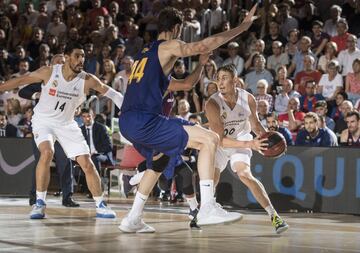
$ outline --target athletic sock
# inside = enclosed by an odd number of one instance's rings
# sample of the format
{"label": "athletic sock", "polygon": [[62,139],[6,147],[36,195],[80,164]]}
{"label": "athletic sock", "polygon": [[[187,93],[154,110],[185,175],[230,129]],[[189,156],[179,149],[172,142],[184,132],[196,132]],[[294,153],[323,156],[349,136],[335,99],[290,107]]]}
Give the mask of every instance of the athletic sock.
{"label": "athletic sock", "polygon": [[198,203],[196,197],[194,196],[195,197],[186,198],[187,202],[188,203],[191,210],[194,210],[198,208]]}
{"label": "athletic sock", "polygon": [[46,202],[46,197],[47,191],[43,191],[43,192],[36,191],[36,199],[41,199],[45,204]]}
{"label": "athletic sock", "polygon": [[212,202],[214,199],[214,181],[212,180],[200,180],[199,184],[200,184],[201,202],[201,206],[209,202]]}
{"label": "athletic sock", "polygon": [[142,214],[144,207],[145,204],[148,198],[148,196],[142,194],[138,191],[136,194],[133,205],[130,211],[128,216],[131,217],[138,217]]}
{"label": "athletic sock", "polygon": [[97,197],[93,196],[94,201],[95,199],[96,207],[99,207],[102,201],[104,200],[103,195]]}
{"label": "athletic sock", "polygon": [[265,208],[265,209],[268,214],[270,217],[271,219],[276,213],[277,215],[277,213],[273,206],[271,205],[270,205]]}

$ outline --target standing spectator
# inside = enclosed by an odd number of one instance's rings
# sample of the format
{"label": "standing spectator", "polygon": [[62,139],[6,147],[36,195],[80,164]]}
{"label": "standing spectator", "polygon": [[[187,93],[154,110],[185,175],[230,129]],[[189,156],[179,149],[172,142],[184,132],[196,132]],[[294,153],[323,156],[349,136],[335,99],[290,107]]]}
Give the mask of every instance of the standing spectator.
{"label": "standing spectator", "polygon": [[357,47],[356,45],[357,39],[355,35],[349,34],[346,41],[347,47],[348,48],[339,52],[338,58],[339,64],[342,70],[342,76],[345,77],[348,73],[352,72],[353,61],[357,58],[360,58],[360,51]]}
{"label": "standing spectator", "polygon": [[278,41],[274,41],[272,44],[272,50],[273,54],[267,58],[267,68],[268,70],[272,70],[275,74],[276,73],[279,67],[283,65],[286,66],[289,64],[289,59],[288,54],[283,52],[283,46],[282,42]]}
{"label": "standing spectator", "polygon": [[360,58],[356,58],[353,62],[352,67],[353,71],[348,73],[346,77],[345,90],[345,91],[348,95],[349,100],[351,100],[355,105],[356,101],[360,98]]}
{"label": "standing spectator", "polygon": [[44,33],[43,30],[38,27],[36,27],[33,29],[33,33],[32,38],[29,43],[27,47],[27,54],[33,59],[35,59],[39,57],[39,50],[40,46],[43,42]]}
{"label": "standing spectator", "polygon": [[328,116],[327,115],[328,111],[327,107],[327,103],[325,100],[321,100],[317,102],[316,101],[315,108],[315,112],[321,119],[321,117],[324,118],[325,124],[330,130],[334,131],[335,127],[335,123],[333,119]]}
{"label": "standing spectator", "polygon": [[341,145],[346,146],[359,148],[360,146],[360,117],[359,112],[355,111],[351,111],[346,115],[346,119],[347,129],[346,129],[341,132],[340,141]]}
{"label": "standing spectator", "polygon": [[335,146],[337,144],[332,142],[332,139],[328,131],[324,130],[323,128],[319,128],[319,120],[318,115],[312,112],[309,112],[305,115],[304,120],[304,129],[299,131],[299,132],[296,139],[295,145],[300,146],[323,147]]}
{"label": "standing spectator", "polygon": [[317,20],[312,23],[312,35],[311,37],[312,43],[311,47],[313,52],[314,52],[315,56],[319,56],[323,51],[327,43],[330,39],[330,36],[322,31],[323,27],[323,23],[321,21]]}
{"label": "standing spectator", "polygon": [[203,27],[202,28],[203,36],[205,37],[209,36],[218,32],[220,32],[222,23],[227,20],[226,19],[226,13],[222,8],[220,5],[221,4],[221,0],[211,0],[210,9],[207,9],[204,13],[202,23]]}
{"label": "standing spectator", "polygon": [[138,36],[139,32],[139,28],[138,25],[134,24],[133,23],[130,27],[129,32],[127,38],[125,42],[125,48],[126,46],[125,54],[134,57],[143,47],[143,39]]}
{"label": "standing spectator", "polygon": [[264,36],[263,39],[263,40],[265,44],[264,54],[267,56],[270,56],[272,52],[272,46],[274,41],[280,41],[284,46],[286,42],[286,41],[285,37],[280,34],[280,28],[279,24],[275,21],[271,21],[269,24],[269,34]]}
{"label": "standing spectator", "polygon": [[300,93],[301,95],[305,95],[305,86],[307,81],[315,81],[316,85],[319,81],[321,77],[321,72],[315,69],[315,60],[313,56],[309,55],[305,55],[304,58],[303,62],[304,66],[304,69],[296,74],[295,79],[295,85],[294,89]]}
{"label": "standing spectator", "polygon": [[276,131],[283,135],[286,141],[287,145],[287,146],[294,145],[294,141],[293,141],[291,133],[287,128],[280,126],[278,121],[278,117],[276,113],[271,113],[266,116],[266,125],[268,130],[271,131]]}
{"label": "standing spectator", "polygon": [[18,137],[18,131],[16,127],[8,122],[8,120],[7,116],[4,111],[0,111],[0,138],[3,137]]}
{"label": "standing spectator", "polygon": [[306,81],[305,88],[305,95],[301,96],[300,99],[300,110],[306,113],[309,112],[315,112],[315,105],[319,100],[323,100],[325,98],[320,94],[315,94],[317,90],[317,85],[315,81],[311,80],[310,81]]}
{"label": "standing spectator", "polygon": [[244,68],[244,62],[243,58],[238,55],[239,44],[236,42],[230,42],[228,45],[228,52],[229,58],[226,59],[223,63],[223,65],[229,65],[231,64],[236,68],[238,76],[240,76]]}
{"label": "standing spectator", "polygon": [[348,36],[351,35],[347,32],[348,30],[348,24],[346,20],[347,19],[342,18],[337,21],[337,35],[331,38],[331,42],[332,41],[336,43],[338,47],[338,52],[339,52],[346,49],[347,41]]}
{"label": "standing spectator", "polygon": [[266,100],[268,103],[268,112],[272,112],[273,111],[274,105],[273,96],[267,93],[269,89],[268,86],[268,82],[264,79],[260,79],[257,83],[257,91],[255,96],[255,100],[258,102],[261,100]]}
{"label": "standing spectator", "polygon": [[329,62],[327,69],[327,74],[323,74],[319,82],[319,88],[318,93],[322,94],[322,95],[327,101],[331,101],[334,100],[338,92],[342,90],[343,86],[343,80],[342,76],[338,73],[339,67],[339,63],[335,60],[333,60]]}
{"label": "standing spectator", "polygon": [[253,94],[257,94],[256,93],[257,82],[261,79],[265,79],[268,82],[270,90],[273,83],[273,77],[271,73],[267,70],[265,68],[266,61],[264,56],[262,55],[258,55],[253,57],[255,69],[247,74],[246,75],[245,77],[246,89]]}
{"label": "standing spectator", "polygon": [[293,29],[298,29],[298,23],[297,19],[291,16],[290,13],[290,6],[286,3],[281,3],[279,6],[279,11],[281,22],[280,28],[281,34],[284,38],[285,37],[287,36],[289,31]]}
{"label": "standing spectator", "polygon": [[325,52],[319,59],[318,64],[318,70],[322,72],[322,73],[326,73],[327,71],[327,67],[328,63],[332,60],[337,60],[337,46],[335,42],[330,41],[326,43]]}
{"label": "standing spectator", "polygon": [[324,28],[324,32],[333,37],[338,35],[337,26],[338,21],[341,19],[342,8],[340,6],[336,5],[332,5],[330,9],[330,14],[331,18],[325,21]]}
{"label": "standing spectator", "polygon": [[182,33],[182,40],[187,43],[194,42],[198,41],[200,39],[201,31],[201,26],[200,22],[195,18],[196,11],[194,10],[196,9],[188,8],[184,10],[184,25]]}

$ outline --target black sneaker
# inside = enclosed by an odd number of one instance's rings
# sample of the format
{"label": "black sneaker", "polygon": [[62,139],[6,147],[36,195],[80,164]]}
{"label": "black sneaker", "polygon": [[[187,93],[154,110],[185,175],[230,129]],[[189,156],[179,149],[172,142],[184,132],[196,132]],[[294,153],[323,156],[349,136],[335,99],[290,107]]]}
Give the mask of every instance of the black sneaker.
{"label": "black sneaker", "polygon": [[80,204],[74,201],[71,195],[67,197],[68,198],[63,199],[62,204],[63,206],[68,207],[79,207],[80,205]]}
{"label": "black sneaker", "polygon": [[270,219],[272,220],[272,224],[274,227],[277,234],[280,234],[286,231],[289,227],[289,226],[281,217],[276,214]]}
{"label": "black sneaker", "polygon": [[197,215],[199,211],[199,209],[197,208],[193,210],[190,209],[188,216],[190,220],[193,220]]}

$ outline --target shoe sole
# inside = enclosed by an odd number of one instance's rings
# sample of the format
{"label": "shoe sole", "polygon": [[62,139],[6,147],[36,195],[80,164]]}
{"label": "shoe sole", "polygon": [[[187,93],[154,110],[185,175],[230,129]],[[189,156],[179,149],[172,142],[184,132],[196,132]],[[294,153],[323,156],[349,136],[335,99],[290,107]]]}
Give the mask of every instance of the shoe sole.
{"label": "shoe sole", "polygon": [[32,215],[31,214],[30,219],[44,219],[45,217],[45,215],[35,214],[37,215]]}
{"label": "shoe sole", "polygon": [[122,232],[127,233],[153,233],[156,231],[154,230],[131,230],[126,227],[126,226],[121,225],[118,227]]}
{"label": "shoe sole", "polygon": [[213,225],[224,224],[228,224],[233,223],[239,221],[243,219],[243,215],[238,216],[240,217],[230,220],[229,220],[218,222],[204,222],[206,223],[197,222],[198,225],[201,226]]}
{"label": "shoe sole", "polygon": [[277,234],[281,234],[289,229],[289,225],[285,226],[281,228],[280,228],[277,230],[276,231]]}
{"label": "shoe sole", "polygon": [[108,215],[98,214],[97,212],[96,217],[96,218],[100,218],[113,219],[117,217],[113,215]]}

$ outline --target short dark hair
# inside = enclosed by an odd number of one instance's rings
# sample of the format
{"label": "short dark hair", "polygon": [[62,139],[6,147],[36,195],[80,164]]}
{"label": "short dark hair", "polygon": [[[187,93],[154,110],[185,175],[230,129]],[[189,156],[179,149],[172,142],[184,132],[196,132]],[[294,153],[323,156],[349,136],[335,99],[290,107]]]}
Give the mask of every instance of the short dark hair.
{"label": "short dark hair", "polygon": [[7,115],[5,112],[6,111],[0,111],[0,116],[4,116],[6,120],[7,118],[8,120]]}
{"label": "short dark hair", "polygon": [[81,110],[81,114],[86,113],[93,113],[92,109],[88,108],[82,108]]}
{"label": "short dark hair", "polygon": [[182,59],[178,59],[178,61],[177,59],[174,65],[174,67],[184,66],[182,65],[184,65],[184,61]]}
{"label": "short dark hair", "polygon": [[66,44],[65,51],[64,49],[64,54],[68,55],[72,55],[70,54],[74,51],[73,50],[77,49],[81,49],[83,50],[84,48],[82,44],[75,42],[71,43]]}
{"label": "short dark hair", "polygon": [[158,31],[159,33],[164,32],[168,32],[172,30],[177,24],[181,25],[183,21],[183,16],[182,12],[175,8],[171,7],[166,7],[159,13],[158,20]]}
{"label": "short dark hair", "polygon": [[360,116],[359,112],[355,111],[351,111],[346,114],[346,118],[350,117],[355,116],[358,122],[360,120]]}
{"label": "short dark hair", "polygon": [[236,69],[234,65],[232,64],[227,64],[229,65],[225,65],[221,67],[217,70],[217,74],[218,73],[221,71],[227,72],[232,74],[233,77],[236,77],[237,75],[238,74]]}
{"label": "short dark hair", "polygon": [[315,103],[315,108],[322,107],[327,108],[327,102],[324,100],[320,100]]}
{"label": "short dark hair", "polygon": [[268,113],[265,117],[266,119],[272,117],[274,117],[275,120],[278,121],[278,114],[274,112],[270,113]]}

